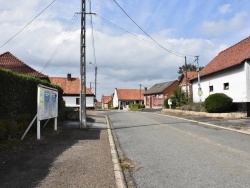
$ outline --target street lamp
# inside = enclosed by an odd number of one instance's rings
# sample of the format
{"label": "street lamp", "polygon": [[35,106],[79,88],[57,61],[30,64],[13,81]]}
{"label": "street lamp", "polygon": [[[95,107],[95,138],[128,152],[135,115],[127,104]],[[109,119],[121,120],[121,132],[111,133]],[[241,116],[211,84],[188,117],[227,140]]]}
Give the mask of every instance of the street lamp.
{"label": "street lamp", "polygon": [[96,94],[97,86],[96,88],[97,80],[97,66],[90,62],[88,63],[92,65],[95,67],[95,98],[97,98]]}

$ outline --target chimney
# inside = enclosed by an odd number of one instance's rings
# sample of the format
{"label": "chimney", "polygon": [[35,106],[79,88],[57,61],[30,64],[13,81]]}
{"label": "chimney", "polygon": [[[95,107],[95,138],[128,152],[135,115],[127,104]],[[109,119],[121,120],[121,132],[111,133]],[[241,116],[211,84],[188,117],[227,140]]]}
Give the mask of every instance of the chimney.
{"label": "chimney", "polygon": [[71,81],[71,73],[68,73],[67,76],[67,80],[70,81]]}
{"label": "chimney", "polygon": [[147,87],[143,88],[146,90],[144,91],[147,91]]}

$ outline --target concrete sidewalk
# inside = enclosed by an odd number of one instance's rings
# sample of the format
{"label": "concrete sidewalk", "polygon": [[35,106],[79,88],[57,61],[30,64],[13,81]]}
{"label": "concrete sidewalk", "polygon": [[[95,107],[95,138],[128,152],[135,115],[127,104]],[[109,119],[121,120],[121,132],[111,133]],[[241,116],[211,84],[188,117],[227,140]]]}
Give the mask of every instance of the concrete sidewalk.
{"label": "concrete sidewalk", "polygon": [[[86,143],[82,140],[72,146],[61,154],[59,158],[55,161],[51,170],[47,177],[40,183],[38,187],[93,187],[97,188],[110,187],[125,188],[126,186],[123,175],[122,170],[120,166],[116,149],[110,127],[108,119],[102,112],[92,111],[87,111],[87,129],[89,133],[93,131],[100,131],[100,138],[96,140],[88,140]],[[79,126],[78,122],[72,122],[65,126],[70,129]]]}
{"label": "concrete sidewalk", "polygon": [[115,150],[114,152],[114,143],[110,144],[111,139],[105,116],[99,113],[95,114],[87,114],[88,125],[88,129],[79,129],[79,121],[72,121],[64,122],[58,125],[58,131],[50,130],[41,130],[41,140],[32,139],[31,142],[27,139],[22,142],[22,144],[12,149],[6,150],[1,150],[0,157],[0,187],[19,187],[66,188],[70,187],[107,188],[125,187],[121,180],[122,174],[117,173],[114,164],[119,165],[118,156],[114,161]]}

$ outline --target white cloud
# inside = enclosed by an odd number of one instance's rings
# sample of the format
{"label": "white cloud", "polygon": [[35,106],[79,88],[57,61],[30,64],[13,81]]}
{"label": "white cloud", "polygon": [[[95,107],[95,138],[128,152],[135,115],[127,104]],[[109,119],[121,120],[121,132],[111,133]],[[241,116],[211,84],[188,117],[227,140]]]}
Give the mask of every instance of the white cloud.
{"label": "white cloud", "polygon": [[231,19],[227,20],[221,20],[217,22],[213,21],[204,21],[202,25],[202,29],[203,33],[210,35],[221,35],[225,33],[230,33],[242,30],[242,28],[246,27],[246,19],[248,19],[248,14],[244,12],[239,12],[241,13],[236,13]]}
{"label": "white cloud", "polygon": [[222,14],[224,14],[228,13],[231,9],[230,10],[231,4],[225,4],[219,8],[219,12]]}
{"label": "white cloud", "polygon": [[[141,40],[137,40],[128,34],[112,34],[115,32],[107,32],[99,22],[97,28],[94,26],[95,47],[98,70],[97,85],[98,100],[102,94],[109,95],[113,93],[115,88],[139,88],[139,83],[148,88],[156,83],[175,79],[179,76],[177,75],[178,67],[184,65],[184,58],[177,57],[160,48]],[[77,6],[68,5],[68,7],[63,6],[62,1],[55,1],[59,4],[55,4],[8,44],[0,49],[0,54],[9,51],[30,66],[40,71],[48,61],[56,48],[73,14],[77,10],[80,1],[74,1],[75,4],[79,3]],[[200,56],[200,65],[204,66],[226,46],[220,45],[215,45],[212,41],[199,38],[177,38],[173,36],[177,30],[165,27],[165,29],[154,31],[151,35],[153,38],[166,48],[175,52]],[[4,4],[7,6],[4,10],[0,8],[0,44],[2,44],[25,25],[47,5],[52,1],[50,0],[34,2],[26,0],[23,4],[18,1],[15,4],[8,1]],[[80,37],[79,20],[72,30],[64,41],[60,50],[43,73],[50,76],[66,76],[69,72],[75,77],[79,77],[80,73]],[[239,14],[227,22],[209,22],[205,23],[203,28],[209,33],[218,32],[217,29],[224,29],[224,27],[232,27],[241,26],[247,16],[244,14]],[[87,60],[87,88],[89,83],[94,81],[94,67],[88,63],[94,61],[92,56],[93,52],[91,40],[91,32],[88,28],[86,35],[87,39],[86,43]],[[149,38],[143,35],[137,34],[140,38],[153,42]],[[194,57],[187,56],[188,63],[193,63]],[[114,8],[112,3],[107,3],[111,12]],[[96,1],[97,4],[101,2]]]}

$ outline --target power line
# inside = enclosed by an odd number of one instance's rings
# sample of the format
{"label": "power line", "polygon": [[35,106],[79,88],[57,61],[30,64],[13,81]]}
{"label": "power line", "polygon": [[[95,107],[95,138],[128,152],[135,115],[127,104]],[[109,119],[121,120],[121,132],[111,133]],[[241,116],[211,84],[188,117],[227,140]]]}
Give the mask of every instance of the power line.
{"label": "power line", "polygon": [[109,21],[103,17],[97,14],[95,15],[97,16],[103,20],[105,22],[111,26],[125,33],[127,33],[131,35],[132,37],[147,43],[151,45],[152,46],[166,50],[160,46],[156,45],[156,44],[146,40],[142,38],[137,35],[130,32],[115,24]]}
{"label": "power line", "polygon": [[91,32],[92,30],[91,34],[92,32],[92,42],[93,54],[94,62],[95,66],[97,66],[96,59],[95,49],[94,34],[93,23],[92,19],[92,15],[91,11],[92,13],[91,8],[91,0],[89,0],[89,4],[90,16],[90,18]]}
{"label": "power line", "polygon": [[36,16],[27,24],[13,36],[9,39],[2,45],[0,47],[1,48],[7,44],[9,42],[20,33],[28,26],[38,17],[47,9],[56,1],[54,0],[44,9]]}
{"label": "power line", "polygon": [[183,57],[184,59],[185,55],[183,54],[179,54],[181,53],[174,52],[164,47],[155,40],[146,32],[129,16],[126,12],[116,1],[117,0],[113,0],[116,4],[125,14],[141,31],[145,34],[153,41],[159,46],[164,49],[168,52],[174,55],[179,57]]}
{"label": "power line", "polygon": [[77,13],[75,13],[72,18],[70,22],[65,31],[59,40],[59,42],[57,46],[53,52],[49,59],[44,66],[40,72],[42,72],[53,60],[60,50],[64,42],[64,40],[63,39],[67,37],[72,30],[74,25],[76,22],[79,16]]}

